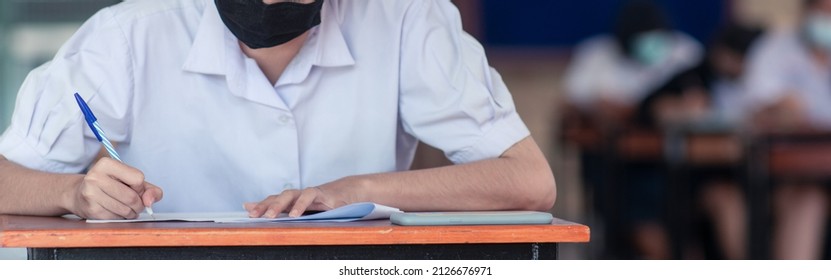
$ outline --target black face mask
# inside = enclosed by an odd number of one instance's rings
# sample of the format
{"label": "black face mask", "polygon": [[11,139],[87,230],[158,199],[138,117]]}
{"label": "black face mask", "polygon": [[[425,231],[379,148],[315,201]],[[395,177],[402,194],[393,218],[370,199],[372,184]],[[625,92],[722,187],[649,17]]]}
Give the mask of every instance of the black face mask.
{"label": "black face mask", "polygon": [[276,46],[292,40],[320,23],[320,12],[324,0],[317,0],[313,3],[305,4],[290,2],[284,2],[265,5],[262,0],[215,0],[218,11],[223,22],[238,39],[252,49],[265,48]]}

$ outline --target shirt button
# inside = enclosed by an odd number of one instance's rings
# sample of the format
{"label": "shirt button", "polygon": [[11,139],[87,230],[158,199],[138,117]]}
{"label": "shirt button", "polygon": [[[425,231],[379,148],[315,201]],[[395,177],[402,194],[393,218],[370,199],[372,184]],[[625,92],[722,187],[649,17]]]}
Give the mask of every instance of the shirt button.
{"label": "shirt button", "polygon": [[291,120],[291,116],[287,115],[283,115],[279,117],[279,121],[282,123],[287,123]]}
{"label": "shirt button", "polygon": [[286,189],[293,189],[294,185],[290,183],[287,183],[283,185],[283,188]]}

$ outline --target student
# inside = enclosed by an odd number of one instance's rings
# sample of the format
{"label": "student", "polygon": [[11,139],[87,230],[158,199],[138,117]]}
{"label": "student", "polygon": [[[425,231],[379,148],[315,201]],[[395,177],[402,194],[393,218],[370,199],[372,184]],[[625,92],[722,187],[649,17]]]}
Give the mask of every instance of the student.
{"label": "student", "polygon": [[[736,25],[725,27],[718,36],[709,53],[709,66],[704,78],[709,87],[710,99],[709,121],[718,123],[737,131],[745,129],[747,122],[748,95],[742,82],[746,74],[747,55],[751,47],[761,34],[760,29]],[[722,257],[728,259],[745,259],[747,255],[747,214],[744,194],[739,186],[735,168],[709,169],[699,177],[703,184],[698,198],[703,211],[712,222],[716,235],[716,240],[721,250]]]}
{"label": "student", "polygon": [[[72,213],[91,219],[131,219],[151,203],[157,212],[210,211],[234,211],[246,208],[252,217],[273,217],[284,211],[295,217],[305,210],[326,210],[354,202],[369,201],[397,207],[406,211],[516,209],[548,210],[555,201],[555,182],[549,166],[516,111],[511,97],[499,74],[489,67],[481,45],[462,31],[458,10],[447,0],[378,1],[326,1],[159,0],[153,1],[129,1],[104,9],[88,20],[48,63],[32,71],[21,88],[12,122],[0,141],[0,214],[57,215]],[[85,123],[73,96],[76,91],[84,97],[126,163],[122,164],[107,157],[94,161],[101,147]],[[442,149],[455,166],[407,172],[418,140]]]}
{"label": "student", "polygon": [[747,124],[748,97],[743,80],[746,74],[748,55],[751,47],[762,34],[762,30],[754,27],[732,24],[723,28],[716,38],[709,52],[707,69],[703,77],[709,89],[710,94],[709,101],[709,114],[708,121],[718,122],[735,129],[740,129]]}
{"label": "student", "polygon": [[[566,102],[596,122],[599,127],[614,129],[633,125],[636,120],[636,110],[645,99],[671,80],[674,76],[695,67],[702,58],[703,50],[700,44],[687,35],[672,28],[665,14],[654,1],[642,0],[632,0],[625,3],[620,13],[613,33],[591,38],[577,46],[571,63],[566,71],[565,80]],[[621,196],[614,199],[627,201],[624,215],[626,231],[630,233],[636,257],[659,259],[669,258],[668,236],[662,222],[663,178],[662,167],[653,161],[628,164],[624,167],[627,175],[621,182],[617,182]],[[599,154],[583,153],[583,169],[591,172],[584,173],[585,181],[596,188],[594,196],[600,198],[606,196],[601,179],[606,171],[598,169]],[[614,224],[620,221],[607,221]]]}
{"label": "student", "polygon": [[703,50],[700,44],[686,34],[672,29],[664,13],[652,0],[630,0],[623,6],[612,34],[599,35],[589,39],[577,46],[571,63],[566,72],[565,79],[566,101],[586,113],[595,113],[604,114],[607,110],[611,112],[630,112],[651,93],[666,83],[674,76],[697,65],[702,58]]}
{"label": "student", "polygon": [[[740,132],[745,129],[747,119],[748,95],[742,82],[745,72],[746,57],[751,46],[761,34],[761,30],[755,28],[736,25],[727,25],[719,32],[709,49],[706,59],[697,67],[680,73],[654,93],[647,97],[638,111],[641,123],[655,125],[662,127],[686,127],[692,129],[716,130]],[[699,212],[712,227],[718,251],[716,257],[731,259],[746,259],[747,220],[746,205],[743,192],[737,183],[736,167],[727,166],[695,166],[692,170],[692,184]]]}
{"label": "student", "polygon": [[[805,0],[800,24],[796,30],[774,31],[764,35],[754,47],[750,59],[745,83],[754,120],[759,129],[778,131],[807,130],[829,130],[831,126],[831,79],[831,0]],[[777,187],[774,196],[774,216],[775,220],[773,256],[780,259],[815,259],[821,257],[829,204],[826,187],[810,184],[786,185]]]}

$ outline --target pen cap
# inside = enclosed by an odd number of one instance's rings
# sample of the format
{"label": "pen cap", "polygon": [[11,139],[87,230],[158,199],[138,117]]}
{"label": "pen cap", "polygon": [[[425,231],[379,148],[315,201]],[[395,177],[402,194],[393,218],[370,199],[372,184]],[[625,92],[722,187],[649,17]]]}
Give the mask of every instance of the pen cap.
{"label": "pen cap", "polygon": [[81,110],[84,115],[87,122],[91,124],[92,123],[98,120],[96,118],[93,114],[86,103],[81,96],[77,93],[74,94],[74,95],[77,102]]}
{"label": "pen cap", "polygon": [[77,93],[75,93],[74,96],[84,116],[86,121],[99,141],[101,141],[101,137],[96,130],[93,125],[97,120],[97,119],[81,96]]}

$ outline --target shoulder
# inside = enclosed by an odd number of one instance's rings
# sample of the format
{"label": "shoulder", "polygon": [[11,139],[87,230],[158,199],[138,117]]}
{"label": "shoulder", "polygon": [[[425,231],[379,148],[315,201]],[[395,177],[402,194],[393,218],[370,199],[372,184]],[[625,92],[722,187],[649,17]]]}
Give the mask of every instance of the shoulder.
{"label": "shoulder", "polygon": [[[100,26],[115,25],[125,29],[149,24],[167,26],[179,24],[183,23],[182,19],[192,18],[198,20],[201,16],[206,6],[210,5],[210,0],[127,0],[118,4],[102,9],[87,21],[94,26]],[[156,32],[162,32],[160,29]]]}
{"label": "shoulder", "polygon": [[702,44],[697,41],[696,39],[685,33],[676,31],[672,33],[672,37],[674,41],[674,47],[680,49],[690,52],[695,52],[699,53],[703,52],[703,48]]}
{"label": "shoulder", "polygon": [[[415,15],[435,14],[447,17],[452,17],[458,13],[455,6],[448,0],[407,0],[385,1],[368,1],[346,0],[326,0],[326,4],[336,14],[340,22],[347,21],[351,22],[358,21],[364,22],[368,21],[381,22],[392,25],[401,25],[407,20],[419,20]],[[421,18],[420,20],[426,20],[425,18]]]}
{"label": "shoulder", "polygon": [[604,34],[602,35],[596,35],[588,38],[584,40],[577,44],[575,48],[576,52],[581,53],[609,53],[620,52],[619,47],[616,41],[611,35]]}
{"label": "shoulder", "polygon": [[126,22],[141,20],[148,17],[152,17],[161,13],[172,12],[186,12],[195,11],[201,13],[210,2],[209,0],[127,0],[123,2],[112,6],[108,8],[113,16],[123,20]]}
{"label": "shoulder", "polygon": [[71,54],[85,49],[112,52],[130,52],[134,55],[143,50],[147,50],[146,46],[150,45],[177,48],[190,42],[198,29],[202,20],[205,9],[212,6],[212,0],[128,0],[102,9],[85,22],[64,46],[66,54]]}
{"label": "shoulder", "polygon": [[578,63],[585,63],[590,61],[594,63],[601,63],[601,65],[614,64],[620,63],[623,58],[622,52],[620,46],[612,36],[607,34],[602,34],[590,37],[578,43],[573,50],[572,61]]}
{"label": "shoulder", "polygon": [[325,5],[329,5],[336,10],[346,12],[369,11],[377,11],[395,14],[396,13],[403,13],[413,9],[426,8],[434,6],[454,5],[448,0],[407,0],[385,1],[371,1],[349,0],[325,0]]}
{"label": "shoulder", "polygon": [[796,31],[788,30],[773,30],[765,33],[759,38],[758,43],[754,46],[757,48],[792,48],[800,44],[798,33]]}
{"label": "shoulder", "polygon": [[776,30],[774,31],[770,31],[762,35],[750,49],[750,57],[752,61],[762,60],[771,61],[771,60],[780,61],[793,59],[795,55],[802,53],[800,50],[806,48],[795,31],[790,31]]}
{"label": "shoulder", "polygon": [[685,33],[676,31],[672,33],[673,42],[671,51],[672,61],[679,65],[683,65],[683,68],[693,67],[701,62],[704,57],[704,46],[694,38]]}

